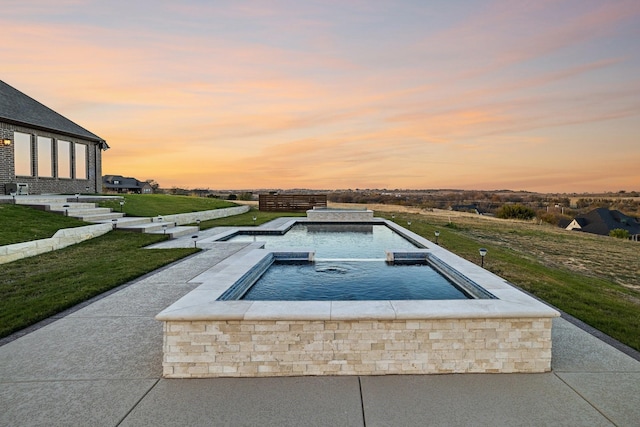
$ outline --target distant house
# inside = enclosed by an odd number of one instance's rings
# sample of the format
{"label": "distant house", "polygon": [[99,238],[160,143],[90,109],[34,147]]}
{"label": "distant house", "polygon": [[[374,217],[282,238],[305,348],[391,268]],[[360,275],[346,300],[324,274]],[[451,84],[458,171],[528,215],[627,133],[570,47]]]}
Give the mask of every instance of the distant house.
{"label": "distant house", "polygon": [[0,192],[7,194],[14,192],[19,194],[66,193],[99,193],[102,189],[101,173],[102,151],[109,148],[105,140],[80,126],[0,80]]}
{"label": "distant house", "polygon": [[102,186],[105,192],[125,193],[148,194],[154,193],[151,185],[147,182],[140,181],[132,177],[126,177],[119,175],[106,175],[102,177]]}
{"label": "distant house", "polygon": [[611,231],[617,229],[627,230],[633,239],[637,241],[640,234],[640,224],[637,219],[626,215],[617,210],[610,210],[606,208],[598,208],[587,213],[576,216],[574,220],[569,225],[565,227],[568,230],[575,230],[595,234],[604,235],[608,236]]}

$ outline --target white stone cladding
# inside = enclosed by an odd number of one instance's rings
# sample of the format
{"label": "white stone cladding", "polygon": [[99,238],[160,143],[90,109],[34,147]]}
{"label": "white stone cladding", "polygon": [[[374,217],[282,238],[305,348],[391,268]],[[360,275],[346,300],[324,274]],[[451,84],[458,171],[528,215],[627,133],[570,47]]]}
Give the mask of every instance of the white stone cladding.
{"label": "white stone cladding", "polygon": [[163,373],[166,378],[242,377],[316,375],[441,374],[450,373],[529,373],[550,371],[551,362],[551,319],[522,318],[518,319],[440,319],[418,320],[296,321],[175,321],[165,322]]}
{"label": "white stone cladding", "polygon": [[344,222],[373,221],[373,211],[369,210],[344,210],[322,209],[307,210],[307,217],[309,221],[336,222]]}

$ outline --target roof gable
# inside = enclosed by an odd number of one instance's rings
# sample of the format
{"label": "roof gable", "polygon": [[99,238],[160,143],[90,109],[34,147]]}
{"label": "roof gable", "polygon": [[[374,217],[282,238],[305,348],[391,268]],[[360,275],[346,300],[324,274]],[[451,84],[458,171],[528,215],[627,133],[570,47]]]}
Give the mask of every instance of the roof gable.
{"label": "roof gable", "polygon": [[0,80],[0,120],[6,121],[11,123],[40,129],[53,131],[63,134],[101,143],[106,143],[103,139],[80,126],[11,86]]}

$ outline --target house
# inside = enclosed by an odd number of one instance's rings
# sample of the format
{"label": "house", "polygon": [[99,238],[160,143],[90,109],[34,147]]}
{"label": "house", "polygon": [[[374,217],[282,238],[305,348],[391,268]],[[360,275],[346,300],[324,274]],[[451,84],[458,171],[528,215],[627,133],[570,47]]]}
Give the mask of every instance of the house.
{"label": "house", "polygon": [[105,192],[126,193],[149,194],[153,193],[153,188],[149,182],[140,181],[132,177],[126,177],[119,175],[106,175],[102,177],[102,185]]}
{"label": "house", "polygon": [[102,189],[101,173],[102,151],[109,148],[106,142],[101,138],[0,80],[0,192],[23,194],[64,193],[100,193]]}
{"label": "house", "polygon": [[578,215],[569,225],[565,227],[568,230],[574,230],[608,236],[611,231],[617,229],[627,230],[633,239],[637,241],[640,234],[640,224],[637,219],[626,215],[617,210],[610,210],[606,208],[598,208],[585,214]]}

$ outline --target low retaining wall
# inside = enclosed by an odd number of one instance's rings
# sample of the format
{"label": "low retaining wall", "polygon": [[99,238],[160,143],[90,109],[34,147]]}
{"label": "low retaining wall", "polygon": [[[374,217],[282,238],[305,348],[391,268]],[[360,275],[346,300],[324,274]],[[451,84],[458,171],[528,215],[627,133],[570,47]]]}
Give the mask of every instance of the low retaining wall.
{"label": "low retaining wall", "polygon": [[165,322],[163,375],[167,378],[245,377],[311,375],[373,375],[406,374],[485,373],[526,373],[551,371],[551,318],[523,318],[491,319],[373,320],[342,321],[217,321]]}
{"label": "low retaining wall", "polygon": [[347,210],[325,209],[313,209],[307,211],[307,217],[309,221],[347,222],[365,222],[373,220],[373,211],[369,210]]}
{"label": "low retaining wall", "polygon": [[174,222],[178,225],[191,224],[199,220],[203,221],[237,215],[248,212],[251,206],[243,205],[241,206],[211,210],[186,213],[169,215],[162,215],[163,220],[169,222]]}
{"label": "low retaining wall", "polygon": [[103,235],[112,230],[112,224],[98,224],[92,225],[58,230],[51,238],[43,239],[3,246],[0,247],[0,264],[6,263],[52,251]]}

